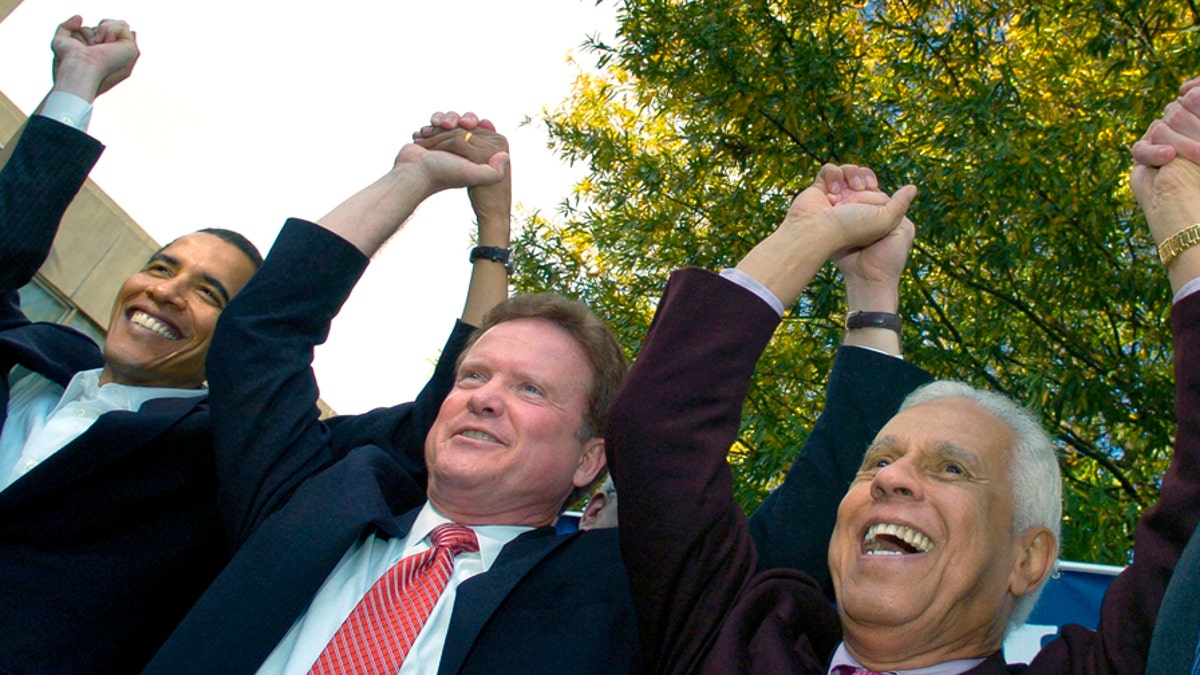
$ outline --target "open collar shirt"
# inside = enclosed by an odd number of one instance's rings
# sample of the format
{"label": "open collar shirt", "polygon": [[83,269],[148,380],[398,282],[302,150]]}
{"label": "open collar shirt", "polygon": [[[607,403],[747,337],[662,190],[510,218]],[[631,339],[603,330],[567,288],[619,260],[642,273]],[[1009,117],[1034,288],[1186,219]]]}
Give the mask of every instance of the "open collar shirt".
{"label": "open collar shirt", "polygon": [[65,388],[36,373],[28,373],[11,388],[8,411],[0,437],[0,489],[4,489],[33,469],[88,430],[102,414],[115,411],[137,412],[143,404],[152,399],[173,397],[180,398],[206,396],[207,388],[187,389],[135,386],[111,383],[100,386],[101,368],[78,372]]}

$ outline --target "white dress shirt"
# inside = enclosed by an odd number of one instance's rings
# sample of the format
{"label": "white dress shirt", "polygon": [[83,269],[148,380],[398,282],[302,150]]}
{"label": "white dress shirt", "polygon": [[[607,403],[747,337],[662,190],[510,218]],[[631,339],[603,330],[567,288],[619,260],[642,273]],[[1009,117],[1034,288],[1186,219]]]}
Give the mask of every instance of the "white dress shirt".
{"label": "white dress shirt", "polygon": [[[307,674],[328,643],[358,603],[379,578],[401,559],[431,548],[428,535],[439,525],[450,522],[427,502],[417,516],[407,537],[390,539],[373,532],[351,546],[320,588],[306,611],[296,621],[258,671],[259,675],[302,675]],[[403,675],[418,673],[436,673],[440,664],[445,637],[449,627],[457,586],[464,581],[489,569],[507,543],[532,527],[492,525],[472,527],[480,546],[479,552],[464,552],[455,556],[452,574],[445,589],[416,639],[399,672]]]}
{"label": "white dress shirt", "polygon": [[29,373],[10,390],[7,416],[0,434],[0,490],[4,489],[81,435],[104,413],[115,411],[137,411],[147,400],[173,397],[180,398],[206,396],[207,389],[186,389],[132,386],[113,383],[99,386],[100,368],[77,373],[65,389],[37,373]]}

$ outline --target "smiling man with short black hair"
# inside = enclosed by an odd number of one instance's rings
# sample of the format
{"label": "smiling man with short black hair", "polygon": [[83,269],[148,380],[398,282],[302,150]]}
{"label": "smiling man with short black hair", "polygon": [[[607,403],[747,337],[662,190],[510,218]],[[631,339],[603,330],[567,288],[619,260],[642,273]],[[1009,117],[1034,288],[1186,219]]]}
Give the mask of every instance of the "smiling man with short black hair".
{"label": "smiling man with short black hair", "polygon": [[21,309],[19,292],[48,256],[61,218],[104,148],[85,131],[95,97],[128,77],[139,55],[134,34],[124,21],[105,20],[90,28],[76,15],[58,27],[52,45],[55,57],[54,88],[25,126],[0,174],[0,379],[0,659],[3,672],[138,672],[228,559],[217,516],[215,476],[205,383],[205,359],[219,312],[250,278],[262,259],[252,245],[237,233],[214,229],[182,236],[164,247],[123,284],[116,298],[104,348],[67,326],[30,322]]}

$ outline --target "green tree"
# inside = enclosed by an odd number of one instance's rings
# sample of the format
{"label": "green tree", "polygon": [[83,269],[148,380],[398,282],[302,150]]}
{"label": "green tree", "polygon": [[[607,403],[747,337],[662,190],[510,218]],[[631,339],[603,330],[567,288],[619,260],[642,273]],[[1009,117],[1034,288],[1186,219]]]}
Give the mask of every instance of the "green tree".
{"label": "green tree", "polygon": [[[1153,502],[1170,452],[1174,422],[1169,330],[1169,289],[1126,183],[1129,146],[1190,75],[1200,74],[1196,6],[1189,2],[1100,0],[832,2],[828,0],[626,0],[618,9],[619,31],[615,43],[587,42],[601,70],[579,75],[569,98],[544,116],[559,155],[587,166],[588,174],[555,215],[529,217],[519,243],[525,256],[515,281],[522,290],[555,289],[582,298],[607,317],[634,355],[669,271],[688,264],[715,270],[733,264],[780,221],[788,203],[826,161],[873,166],[886,188],[914,182],[923,192],[910,213],[919,230],[902,292],[907,357],[939,376],[963,379],[1007,394],[1038,411],[1062,448],[1066,523],[1063,557],[1125,563],[1133,524],[1143,508]],[[823,381],[841,333],[841,283],[830,265],[788,316],[762,361],[746,406],[742,437],[731,451],[742,504],[750,510],[782,476],[820,409]]]}

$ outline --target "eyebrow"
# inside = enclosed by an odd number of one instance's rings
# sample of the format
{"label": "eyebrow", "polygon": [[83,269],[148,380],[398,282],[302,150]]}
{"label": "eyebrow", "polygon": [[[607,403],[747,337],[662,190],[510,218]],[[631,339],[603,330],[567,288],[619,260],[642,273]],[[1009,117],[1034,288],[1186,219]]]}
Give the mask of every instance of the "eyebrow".
{"label": "eyebrow", "polygon": [[864,456],[869,454],[875,452],[898,445],[898,439],[893,436],[885,436],[877,439],[870,444],[864,452]]}
{"label": "eyebrow", "polygon": [[[947,441],[940,441],[935,444],[935,448],[938,452],[958,461],[974,471],[980,471],[982,463],[977,453]],[[872,455],[899,446],[899,440],[893,436],[886,436],[878,439],[870,445],[864,453],[863,460],[864,465]]]}
{"label": "eyebrow", "polygon": [[877,439],[868,446],[864,452],[860,465],[865,468],[868,461],[874,456],[886,450],[894,447],[898,444],[896,438],[892,436]]}
{"label": "eyebrow", "polygon": [[944,454],[965,464],[974,471],[980,471],[982,463],[978,455],[974,452],[954,444],[947,441],[942,441],[937,444],[937,449]]}
{"label": "eyebrow", "polygon": [[[221,297],[224,303],[228,303],[231,299],[227,289],[221,281],[207,272],[201,272],[201,276],[209,285],[213,286]],[[157,262],[155,261],[163,262],[173,267],[177,268],[181,266],[180,262],[177,258],[161,251],[154,254],[147,263]]]}

